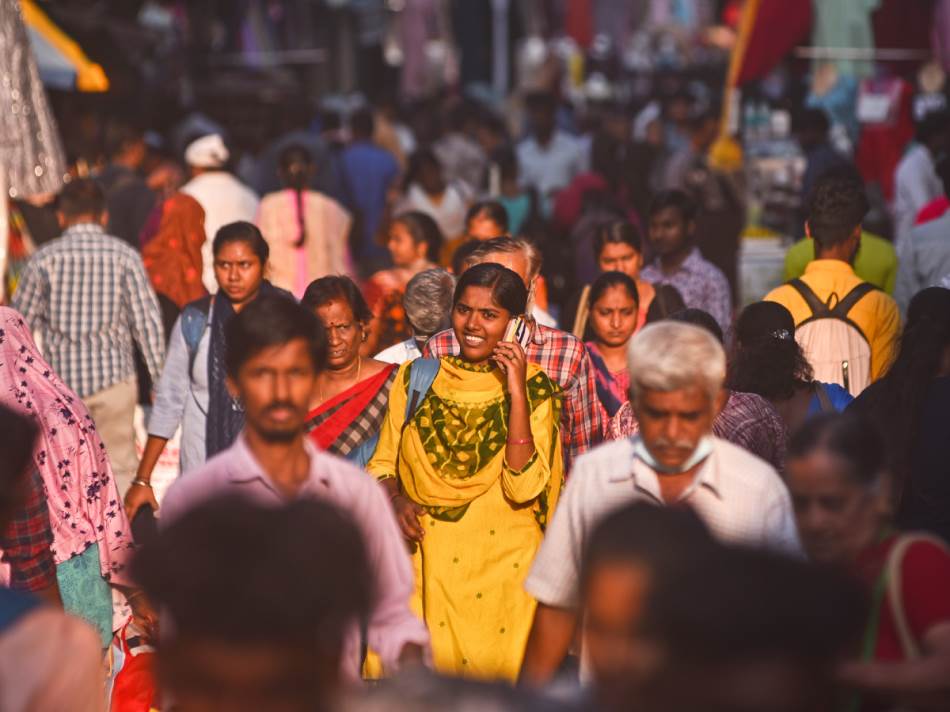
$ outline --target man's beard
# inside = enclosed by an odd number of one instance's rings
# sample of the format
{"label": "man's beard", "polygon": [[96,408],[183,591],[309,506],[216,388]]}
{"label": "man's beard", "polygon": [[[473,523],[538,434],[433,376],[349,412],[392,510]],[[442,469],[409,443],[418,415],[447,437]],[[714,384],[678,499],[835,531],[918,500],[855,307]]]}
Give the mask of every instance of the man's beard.
{"label": "man's beard", "polygon": [[283,430],[260,428],[255,428],[263,441],[274,443],[288,443],[294,440],[302,431],[298,428]]}
{"label": "man's beard", "polygon": [[[256,425],[254,428],[262,439],[268,442],[277,443],[288,443],[295,439],[303,430],[299,421],[297,423],[287,424],[284,428],[276,427],[270,427],[267,425]],[[264,421],[267,415],[272,411],[280,409],[295,411],[293,404],[285,402],[274,402],[265,408],[262,413]]]}

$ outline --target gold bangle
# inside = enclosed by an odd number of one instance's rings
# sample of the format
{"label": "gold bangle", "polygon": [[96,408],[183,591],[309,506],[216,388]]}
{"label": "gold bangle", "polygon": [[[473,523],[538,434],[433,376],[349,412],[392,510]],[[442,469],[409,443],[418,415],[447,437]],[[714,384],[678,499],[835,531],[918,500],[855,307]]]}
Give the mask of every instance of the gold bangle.
{"label": "gold bangle", "polygon": [[152,486],[149,481],[138,479],[136,479],[131,482],[131,485],[152,488]]}

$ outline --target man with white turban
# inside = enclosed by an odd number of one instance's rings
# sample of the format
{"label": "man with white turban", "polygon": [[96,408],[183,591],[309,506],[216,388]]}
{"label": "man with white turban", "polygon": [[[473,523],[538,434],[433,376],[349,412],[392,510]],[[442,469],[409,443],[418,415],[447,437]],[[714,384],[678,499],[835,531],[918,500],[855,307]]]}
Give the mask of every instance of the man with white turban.
{"label": "man with white turban", "polygon": [[190,143],[185,150],[185,160],[189,167],[192,177],[180,190],[197,200],[204,209],[206,240],[202,247],[203,267],[202,281],[210,293],[216,292],[218,286],[214,276],[212,242],[219,228],[235,221],[255,222],[259,201],[259,197],[226,169],[230,153],[220,134],[209,134]]}

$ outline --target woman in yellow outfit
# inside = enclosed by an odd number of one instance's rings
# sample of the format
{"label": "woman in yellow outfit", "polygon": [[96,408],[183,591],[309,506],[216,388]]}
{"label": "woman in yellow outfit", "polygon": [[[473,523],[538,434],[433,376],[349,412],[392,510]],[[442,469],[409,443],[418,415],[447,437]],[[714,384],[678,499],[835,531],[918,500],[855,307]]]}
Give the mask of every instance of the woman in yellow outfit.
{"label": "woman in yellow outfit", "polygon": [[389,408],[375,455],[366,469],[384,481],[403,532],[412,543],[417,582],[413,605],[430,629],[435,666],[441,672],[484,678],[517,678],[536,603],[523,589],[523,582],[543,535],[543,528],[557,501],[563,477],[558,431],[560,390],[540,368],[527,362],[520,344],[503,340],[509,320],[524,313],[528,295],[518,275],[497,264],[482,264],[463,273],[455,292],[452,321],[461,356],[440,358],[438,373],[424,393],[413,389],[412,363],[403,365],[390,392]]}

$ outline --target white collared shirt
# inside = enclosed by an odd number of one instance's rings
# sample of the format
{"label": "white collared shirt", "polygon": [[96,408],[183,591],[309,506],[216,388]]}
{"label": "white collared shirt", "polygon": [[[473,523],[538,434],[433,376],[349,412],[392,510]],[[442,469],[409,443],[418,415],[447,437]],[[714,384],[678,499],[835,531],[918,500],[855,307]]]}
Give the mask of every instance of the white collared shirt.
{"label": "white collared shirt", "polygon": [[410,338],[387,348],[375,355],[373,359],[387,363],[401,364],[421,357],[422,355],[417,342],[414,338]]}
{"label": "white collared shirt", "polygon": [[521,141],[517,146],[516,150],[520,172],[520,184],[535,188],[545,203],[550,200],[555,192],[568,186],[577,174],[587,169],[588,161],[588,154],[582,141],[564,132],[556,130],[548,143],[542,147],[532,135]]}
{"label": "white collared shirt", "polygon": [[[604,444],[577,458],[563,495],[525,583],[526,590],[540,602],[551,606],[570,609],[578,607],[579,575],[587,540],[601,519],[612,512],[635,501],[664,505],[657,473],[634,455],[634,440],[629,438]],[[727,441],[713,437],[712,451],[701,466],[692,484],[679,499],[694,509],[716,537],[724,541],[764,547],[798,555],[801,549],[788,490],[775,470],[766,462]]]}
{"label": "white collared shirt", "polygon": [[202,246],[203,269],[202,276],[203,284],[210,293],[216,293],[218,286],[214,273],[213,258],[213,241],[219,229],[225,225],[237,221],[255,222],[259,206],[258,195],[227,171],[211,171],[197,175],[181,187],[181,191],[197,200],[205,212],[204,223],[206,239]]}

